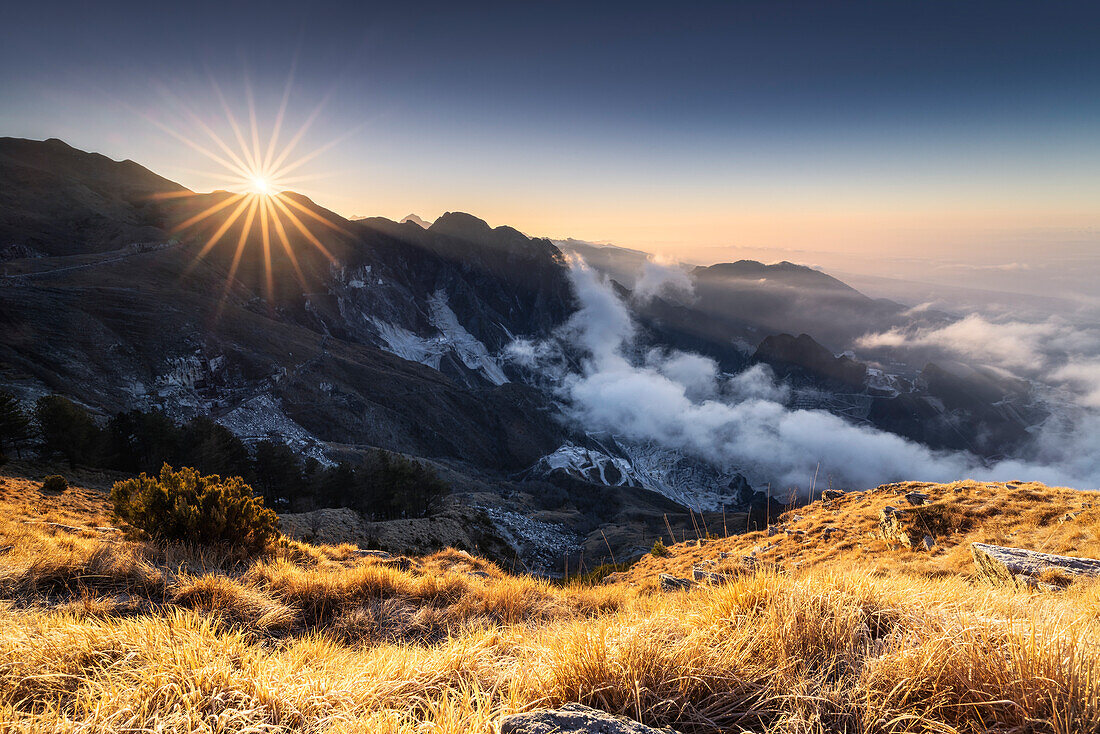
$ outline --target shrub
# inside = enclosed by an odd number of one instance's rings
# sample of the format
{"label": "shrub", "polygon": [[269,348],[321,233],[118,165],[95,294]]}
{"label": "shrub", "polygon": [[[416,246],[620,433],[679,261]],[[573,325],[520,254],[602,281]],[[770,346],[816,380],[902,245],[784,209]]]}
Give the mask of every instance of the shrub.
{"label": "shrub", "polygon": [[66,478],[61,475],[49,475],[44,478],[41,491],[55,493],[62,493],[68,489],[68,484]]}
{"label": "shrub", "polygon": [[651,554],[656,557],[668,557],[671,553],[659,537],[654,543],[651,550]]}
{"label": "shrub", "polygon": [[127,522],[157,538],[207,544],[226,544],[254,551],[265,548],[277,535],[278,517],[273,511],[265,507],[261,498],[253,496],[252,489],[239,477],[222,478],[217,475],[204,476],[194,469],[185,467],[176,472],[165,463],[157,479],[142,473],[140,477],[115,483],[110,496],[117,515]]}
{"label": "shrub", "polygon": [[577,586],[592,586],[600,584],[609,576],[616,573],[624,572],[630,569],[632,563],[626,562],[619,563],[604,563],[589,571],[568,578],[567,582],[572,585]]}

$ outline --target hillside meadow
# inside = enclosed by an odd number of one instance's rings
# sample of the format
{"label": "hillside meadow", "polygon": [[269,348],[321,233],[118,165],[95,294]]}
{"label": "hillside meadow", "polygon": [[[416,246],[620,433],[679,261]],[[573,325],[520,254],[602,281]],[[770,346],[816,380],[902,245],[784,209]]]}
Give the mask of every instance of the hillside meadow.
{"label": "hillside meadow", "polygon": [[[783,531],[670,543],[667,557],[650,556],[599,584],[511,575],[484,560],[453,550],[415,558],[366,553],[353,546],[318,546],[283,539],[267,552],[250,558],[221,549],[135,540],[111,519],[101,482],[75,480],[66,493],[43,494],[36,479],[7,475],[0,487],[0,718],[4,731],[489,733],[506,713],[577,702],[681,732],[1083,732],[1100,730],[1100,585],[1078,581],[1059,593],[1033,593],[983,584],[960,554],[971,538],[1011,539],[1022,545],[1050,537],[1046,550],[1096,556],[1099,539],[1087,494],[1033,485],[921,485],[942,521],[933,550],[914,550],[874,537],[880,507],[911,487],[890,487],[798,508],[777,521]],[[658,590],[654,576],[708,563],[723,569],[754,549],[764,562],[725,577],[723,582],[671,593]]]}

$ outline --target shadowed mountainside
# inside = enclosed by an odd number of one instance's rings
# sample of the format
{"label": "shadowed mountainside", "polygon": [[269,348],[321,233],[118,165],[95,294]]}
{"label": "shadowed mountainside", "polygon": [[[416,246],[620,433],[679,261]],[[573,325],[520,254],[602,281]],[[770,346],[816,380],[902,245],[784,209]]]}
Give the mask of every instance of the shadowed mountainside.
{"label": "shadowed mountainside", "polygon": [[[538,481],[516,482],[511,477],[568,441],[570,429],[554,418],[557,410],[546,394],[511,378],[498,353],[515,337],[543,338],[575,308],[565,263],[554,245],[458,212],[441,216],[430,228],[375,219],[350,222],[294,193],[282,194],[283,206],[309,228],[308,236],[284,215],[282,235],[271,219],[266,247],[258,225],[245,232],[247,215],[231,219],[239,197],[226,192],[193,195],[137,166],[74,150],[57,141],[38,141],[0,140],[5,193],[19,187],[23,176],[38,176],[30,194],[6,199],[24,215],[3,211],[6,258],[0,283],[0,382],[29,402],[49,392],[69,396],[103,417],[130,409],[163,410],[177,420],[207,414],[250,442],[271,436],[310,456],[352,460],[374,446],[430,460],[444,469],[460,504],[500,508],[507,519],[542,512],[550,522],[569,529],[567,547],[555,548],[556,562],[584,547],[593,533],[607,554],[599,528],[635,552],[670,512],[679,524],[682,508],[643,488],[588,486],[580,493]],[[519,551],[539,542],[515,526],[513,546]],[[570,500],[587,492],[608,497],[600,506]],[[211,216],[179,229],[207,209]],[[221,238],[199,257],[214,235]]]}

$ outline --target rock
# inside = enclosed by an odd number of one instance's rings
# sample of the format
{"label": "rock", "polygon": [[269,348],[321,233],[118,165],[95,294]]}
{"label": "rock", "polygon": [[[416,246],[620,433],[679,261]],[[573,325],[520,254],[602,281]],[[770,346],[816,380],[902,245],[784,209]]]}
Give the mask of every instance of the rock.
{"label": "rock", "polygon": [[911,549],[930,548],[924,539],[926,535],[931,539],[934,545],[935,537],[927,533],[923,523],[914,521],[910,519],[916,511],[912,510],[899,509],[892,506],[886,506],[881,511],[879,521],[879,531],[882,538],[888,542],[895,543]]}
{"label": "rock", "polygon": [[377,558],[381,560],[386,560],[392,558],[391,554],[387,552],[379,550],[363,549],[357,549],[354,554],[364,557],[370,557]]}
{"label": "rock", "polygon": [[733,577],[729,574],[710,571],[703,567],[698,566],[694,566],[692,570],[693,579],[698,583],[717,584],[724,583]]}
{"label": "rock", "polygon": [[844,496],[844,492],[840,490],[831,489],[827,489],[822,491],[821,498],[825,501],[830,501],[834,500],[839,499]]}
{"label": "rock", "polygon": [[923,542],[926,549],[930,550],[935,544],[935,540],[933,536],[929,534],[925,534],[923,538]]}
{"label": "rock", "polygon": [[915,492],[910,492],[905,495],[906,500],[912,505],[917,506],[926,504],[929,495],[913,491]]}
{"label": "rock", "polygon": [[838,357],[807,334],[801,334],[797,337],[786,333],[767,336],[759,345],[754,356],[754,361],[768,362],[781,376],[810,373],[829,386],[841,390],[862,389],[867,377],[867,366],[844,356]]}
{"label": "rock", "polygon": [[[1075,577],[1100,577],[1100,560],[1062,556],[1015,548],[976,543],[971,543],[971,552],[978,572],[981,577],[995,584],[1030,589],[1056,590],[1064,587]],[[1040,581],[1038,577],[1045,573],[1055,574],[1060,577],[1059,581]]]}
{"label": "rock", "polygon": [[695,582],[689,579],[681,578],[664,573],[660,573],[658,577],[660,589],[663,591],[672,591],[685,590],[695,586]]}
{"label": "rock", "polygon": [[575,703],[571,703],[555,710],[542,709],[524,713],[505,716],[501,721],[500,734],[676,734],[672,730],[665,728],[653,728],[631,719],[613,715]]}
{"label": "rock", "polygon": [[767,532],[768,538],[776,535],[781,531],[775,526],[769,526]]}

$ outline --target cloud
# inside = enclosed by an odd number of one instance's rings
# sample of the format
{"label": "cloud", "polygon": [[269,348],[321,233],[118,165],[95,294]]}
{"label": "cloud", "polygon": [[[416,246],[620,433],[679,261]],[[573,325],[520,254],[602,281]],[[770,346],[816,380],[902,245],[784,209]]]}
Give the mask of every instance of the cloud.
{"label": "cloud", "polygon": [[790,391],[789,387],[782,383],[777,381],[770,366],[762,363],[758,363],[731,377],[727,380],[725,393],[730,399],[738,402],[755,399],[781,403],[785,403],[789,397]]}
{"label": "cloud", "polygon": [[1082,404],[1094,408],[1100,408],[1100,358],[1088,359],[1074,358],[1050,374],[1053,379],[1066,383],[1080,392]]}
{"label": "cloud", "polygon": [[927,301],[912,307],[906,310],[903,315],[910,317],[921,315],[938,307],[937,303],[933,301]]}
{"label": "cloud", "polygon": [[647,353],[645,363],[671,381],[684,386],[686,394],[693,399],[712,397],[716,394],[719,372],[717,363],[712,359],[700,355],[674,350],[670,352],[654,349]]}
{"label": "cloud", "polygon": [[1017,262],[1008,262],[1010,263],[990,264],[982,265],[978,264],[954,263],[943,264],[937,267],[943,269],[953,269],[971,271],[994,271],[1009,272],[1028,271],[1032,269],[1029,264]]}
{"label": "cloud", "polygon": [[1050,384],[1062,386],[1076,392],[1082,405],[1100,408],[1100,329],[1072,323],[1060,317],[1051,317],[1045,321],[991,320],[981,315],[973,314],[945,326],[908,329],[896,328],[885,332],[865,335],[856,341],[859,348],[931,349],[954,358],[974,361],[1021,376],[1040,379]]}
{"label": "cloud", "polygon": [[504,352],[508,360],[524,368],[533,369],[549,357],[553,345],[549,342],[542,341],[538,342],[523,338],[518,338],[506,345]]}
{"label": "cloud", "polygon": [[632,297],[639,302],[643,303],[663,295],[689,299],[694,296],[694,284],[689,274],[682,265],[656,257],[651,257],[643,263],[641,274],[635,284]]}
{"label": "cloud", "polygon": [[[893,434],[851,423],[826,411],[788,409],[784,403],[788,393],[761,364],[731,377],[723,377],[711,359],[687,353],[651,350],[637,364],[628,354],[635,332],[630,312],[605,279],[578,260],[570,273],[581,306],[558,336],[583,353],[580,370],[563,373],[555,387],[567,415],[586,431],[608,431],[624,440],[653,443],[688,453],[718,465],[746,472],[758,482],[771,482],[774,489],[805,488],[820,466],[820,477],[830,477],[836,486],[861,489],[896,480],[948,481],[966,478],[994,480],[1029,479],[1088,488],[1100,486],[1100,431],[1081,432],[1079,423],[1051,425],[1036,450],[1041,462],[1009,461],[987,467],[970,454],[934,451]],[[1028,340],[1027,331],[1013,337]]]}

